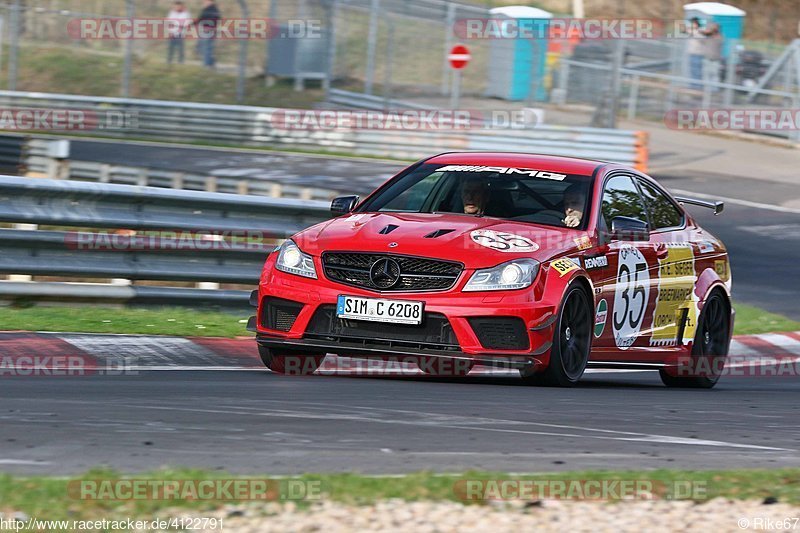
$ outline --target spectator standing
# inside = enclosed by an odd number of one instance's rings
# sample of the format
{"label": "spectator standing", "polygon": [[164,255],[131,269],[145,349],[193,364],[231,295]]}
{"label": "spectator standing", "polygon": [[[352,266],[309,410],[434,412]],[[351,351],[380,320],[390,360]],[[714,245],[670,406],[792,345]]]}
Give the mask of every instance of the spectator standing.
{"label": "spectator standing", "polygon": [[168,49],[168,63],[172,63],[176,54],[178,63],[184,63],[184,42],[186,29],[192,22],[191,16],[183,1],[176,1],[168,15],[169,27],[168,36],[169,40]]}
{"label": "spectator standing", "polygon": [[689,65],[690,77],[695,81],[689,86],[693,89],[701,90],[701,82],[703,78],[704,45],[703,40],[707,37],[700,26],[700,21],[697,17],[691,19],[691,26],[687,46],[687,53],[689,61]]}
{"label": "spectator standing", "polygon": [[202,57],[204,66],[210,68],[214,68],[215,64],[215,59],[214,52],[217,27],[221,19],[221,14],[214,0],[203,0],[203,8],[198,19],[193,23],[196,25],[199,39],[198,44]]}
{"label": "spectator standing", "polygon": [[[704,79],[706,83],[719,83],[720,79],[720,74],[723,42],[718,23],[710,23],[705,33],[706,37],[702,42],[704,50],[704,58],[703,67]],[[712,92],[716,92],[720,89],[716,85],[711,88]]]}

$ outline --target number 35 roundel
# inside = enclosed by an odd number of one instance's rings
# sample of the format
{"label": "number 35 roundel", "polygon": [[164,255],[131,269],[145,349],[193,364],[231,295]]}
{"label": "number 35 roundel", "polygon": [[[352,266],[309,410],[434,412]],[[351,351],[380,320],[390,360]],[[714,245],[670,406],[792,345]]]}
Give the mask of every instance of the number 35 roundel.
{"label": "number 35 roundel", "polygon": [[625,245],[620,248],[612,320],[613,330],[616,346],[623,350],[630,348],[638,336],[642,326],[649,298],[649,274],[647,262],[641,251],[631,245]]}
{"label": "number 35 roundel", "polygon": [[532,252],[539,249],[539,245],[525,237],[515,234],[490,230],[475,230],[470,233],[471,240],[479,245],[493,249],[502,252]]}

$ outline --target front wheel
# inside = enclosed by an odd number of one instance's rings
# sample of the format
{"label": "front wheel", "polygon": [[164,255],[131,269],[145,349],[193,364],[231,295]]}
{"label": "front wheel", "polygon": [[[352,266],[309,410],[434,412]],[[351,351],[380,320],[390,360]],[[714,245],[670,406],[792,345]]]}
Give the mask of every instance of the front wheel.
{"label": "front wheel", "polygon": [[680,367],[659,370],[662,382],[668,387],[695,388],[704,388],[709,389],[715,386],[721,374],[729,350],[730,332],[730,310],[727,300],[719,290],[715,290],[708,298],[702,310],[695,336],[689,368]]}
{"label": "front wheel", "polygon": [[592,313],[593,307],[589,302],[589,298],[584,289],[578,284],[573,284],[568,290],[562,303],[554,335],[548,367],[542,372],[530,375],[522,374],[524,379],[529,383],[538,385],[568,387],[574,386],[582,376],[587,365],[591,347],[592,330],[593,326]]}
{"label": "front wheel", "polygon": [[282,352],[259,345],[258,348],[260,357],[265,366],[274,372],[287,375],[309,375],[314,373],[322,363],[325,357],[324,355],[303,355],[287,352]]}

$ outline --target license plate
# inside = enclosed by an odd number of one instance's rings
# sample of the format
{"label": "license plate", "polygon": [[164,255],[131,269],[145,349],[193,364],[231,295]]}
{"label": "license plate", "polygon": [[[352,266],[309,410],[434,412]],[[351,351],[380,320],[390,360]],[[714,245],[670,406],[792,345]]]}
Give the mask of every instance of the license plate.
{"label": "license plate", "polygon": [[424,302],[413,301],[378,299],[339,295],[337,305],[337,317],[342,318],[368,321],[417,325],[422,324]]}

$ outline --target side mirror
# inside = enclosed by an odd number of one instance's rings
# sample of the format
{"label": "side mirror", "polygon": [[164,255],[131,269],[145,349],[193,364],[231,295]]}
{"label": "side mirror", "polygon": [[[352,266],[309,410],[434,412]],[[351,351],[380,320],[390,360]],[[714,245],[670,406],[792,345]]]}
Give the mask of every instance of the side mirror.
{"label": "side mirror", "polygon": [[353,211],[359,200],[359,196],[344,196],[335,198],[332,202],[330,210],[335,215],[347,214]]}
{"label": "side mirror", "polygon": [[626,241],[649,240],[649,227],[648,223],[635,218],[622,216],[618,216],[612,219],[611,226],[612,237],[618,240]]}

